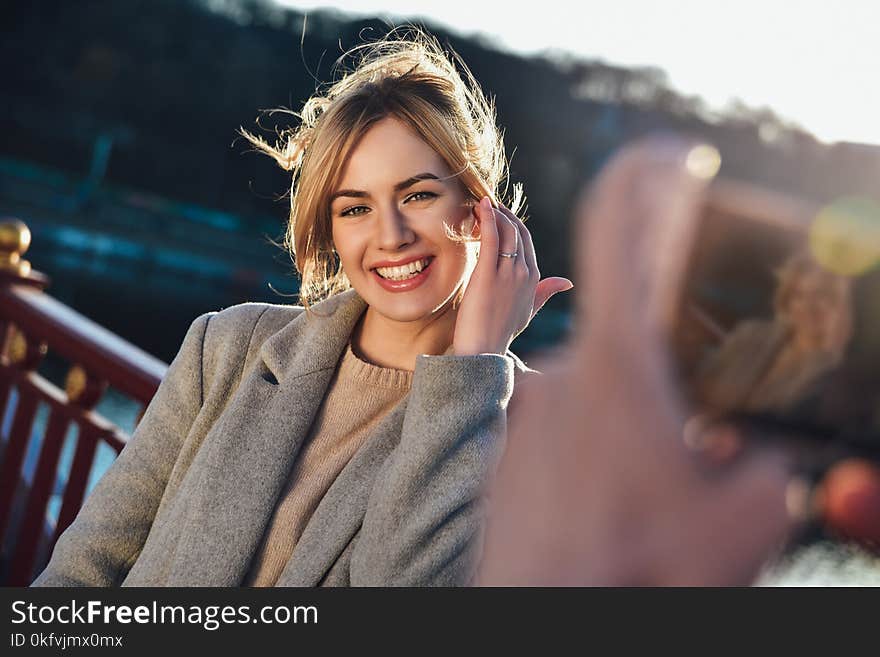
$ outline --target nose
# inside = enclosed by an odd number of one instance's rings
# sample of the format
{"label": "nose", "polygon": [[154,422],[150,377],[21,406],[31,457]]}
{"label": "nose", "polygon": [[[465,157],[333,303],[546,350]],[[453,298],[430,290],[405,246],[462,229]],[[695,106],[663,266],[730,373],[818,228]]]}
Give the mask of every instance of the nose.
{"label": "nose", "polygon": [[377,234],[377,244],[380,249],[390,251],[400,250],[415,241],[415,234],[412,230],[405,215],[397,207],[393,206],[380,212],[376,226]]}

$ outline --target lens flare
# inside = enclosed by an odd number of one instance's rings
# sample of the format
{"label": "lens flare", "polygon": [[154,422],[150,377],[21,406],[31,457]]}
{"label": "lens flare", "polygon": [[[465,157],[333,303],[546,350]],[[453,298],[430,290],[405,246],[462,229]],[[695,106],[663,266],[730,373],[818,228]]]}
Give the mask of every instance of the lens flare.
{"label": "lens flare", "polygon": [[862,275],[880,263],[880,204],[873,200],[861,197],[844,197],[834,201],[822,209],[816,216],[810,228],[809,237],[811,251],[815,259],[830,271],[840,275],[853,276]]}

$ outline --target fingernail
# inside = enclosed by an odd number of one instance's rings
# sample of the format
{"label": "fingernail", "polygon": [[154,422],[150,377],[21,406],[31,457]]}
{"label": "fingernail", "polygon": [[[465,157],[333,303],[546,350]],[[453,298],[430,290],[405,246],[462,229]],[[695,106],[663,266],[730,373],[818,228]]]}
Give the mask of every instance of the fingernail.
{"label": "fingernail", "polygon": [[721,166],[721,156],[717,149],[707,144],[699,144],[688,151],[685,157],[684,165],[686,170],[695,177],[702,180],[710,180],[716,176]]}
{"label": "fingernail", "polygon": [[649,155],[650,159],[659,164],[673,165],[681,168],[696,178],[703,180],[710,180],[716,176],[721,167],[721,155],[716,148],[708,144],[693,141],[674,136],[662,136],[651,139]]}
{"label": "fingernail", "polygon": [[814,488],[810,482],[805,478],[801,477],[794,477],[788,483],[785,490],[785,504],[787,513],[790,519],[796,523],[805,523],[815,518],[817,514],[817,506],[814,494]]}

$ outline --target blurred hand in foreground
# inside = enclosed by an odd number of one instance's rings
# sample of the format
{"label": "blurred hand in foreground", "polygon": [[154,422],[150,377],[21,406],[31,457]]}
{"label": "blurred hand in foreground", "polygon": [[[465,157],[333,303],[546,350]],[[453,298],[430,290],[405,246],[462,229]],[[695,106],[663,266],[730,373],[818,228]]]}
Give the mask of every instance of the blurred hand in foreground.
{"label": "blurred hand in foreground", "polygon": [[744,450],[726,465],[713,464],[687,448],[681,437],[688,412],[678,395],[667,354],[667,333],[704,189],[718,168],[718,153],[710,147],[668,138],[651,138],[626,147],[604,171],[577,214],[576,265],[586,293],[579,296],[575,335],[569,344],[536,366],[545,373],[523,383],[510,406],[508,445],[491,492],[484,558],[478,582],[484,585],[743,585],[752,582],[767,559],[786,542],[807,499],[783,454],[765,448]]}

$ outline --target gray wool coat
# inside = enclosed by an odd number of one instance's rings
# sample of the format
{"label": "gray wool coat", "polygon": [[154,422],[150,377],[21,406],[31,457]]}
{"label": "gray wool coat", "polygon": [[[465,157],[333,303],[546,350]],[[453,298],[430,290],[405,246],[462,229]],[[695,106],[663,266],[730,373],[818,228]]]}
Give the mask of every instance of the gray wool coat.
{"label": "gray wool coat", "polygon": [[[48,566],[33,583],[37,586],[236,586],[241,584],[352,330],[366,306],[353,290],[314,305],[312,315],[295,306],[247,303],[196,318],[132,438],[86,500],[77,518],[58,540]],[[516,373],[529,370],[510,352],[505,356],[418,356],[410,392],[384,419],[336,479],[316,509],[278,581],[278,586],[353,585],[466,585],[474,577],[481,548],[482,484],[503,450],[506,412]]]}

